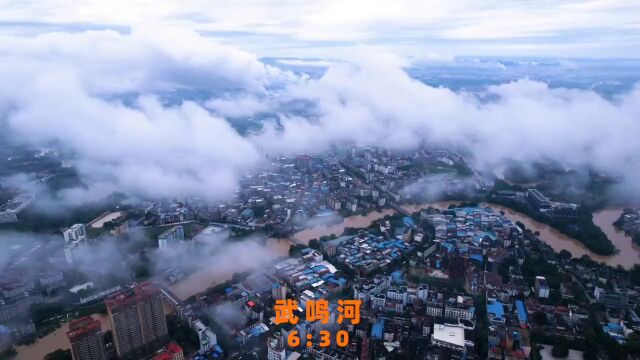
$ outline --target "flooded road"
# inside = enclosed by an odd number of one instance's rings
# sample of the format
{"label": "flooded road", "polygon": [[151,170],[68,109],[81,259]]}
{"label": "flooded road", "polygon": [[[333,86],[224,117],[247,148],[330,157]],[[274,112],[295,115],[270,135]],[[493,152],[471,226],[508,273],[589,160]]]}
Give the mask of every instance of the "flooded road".
{"label": "flooded road", "polygon": [[[33,360],[42,359],[49,353],[59,349],[70,349],[70,344],[66,335],[66,334],[69,329],[69,323],[64,323],[61,327],[30,345],[16,347],[17,354],[15,358],[17,360]],[[101,326],[103,333],[111,329],[110,323],[108,317],[100,314],[93,314],[92,317],[101,321]]]}

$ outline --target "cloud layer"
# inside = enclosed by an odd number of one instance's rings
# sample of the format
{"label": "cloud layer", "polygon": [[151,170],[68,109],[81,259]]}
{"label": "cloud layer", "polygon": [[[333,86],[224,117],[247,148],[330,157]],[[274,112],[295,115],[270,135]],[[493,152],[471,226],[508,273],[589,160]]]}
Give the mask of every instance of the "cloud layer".
{"label": "cloud layer", "polygon": [[[542,82],[523,79],[505,84],[488,86],[478,93],[456,92],[446,88],[429,86],[411,77],[405,70],[409,63],[393,54],[360,47],[348,61],[333,62],[319,79],[265,65],[253,55],[216,42],[184,29],[144,29],[125,34],[108,31],[50,34],[33,37],[14,36],[0,48],[0,115],[15,141],[39,145],[54,144],[74,153],[77,169],[101,192],[119,191],[153,197],[197,195],[219,200],[233,194],[240,176],[263,164],[262,154],[288,154],[323,151],[334,145],[379,145],[397,149],[411,149],[425,141],[463,146],[474,152],[477,165],[490,169],[509,158],[526,162],[551,158],[572,166],[588,165],[626,175],[630,181],[640,174],[640,143],[636,138],[639,131],[640,92],[637,88],[610,101],[590,90],[552,88]],[[273,118],[259,131],[243,136],[225,119],[251,116],[266,112]],[[203,91],[214,95],[206,101],[184,99],[168,104],[162,96],[173,89]]]}
{"label": "cloud layer", "polygon": [[128,29],[142,26],[167,27],[186,27],[210,36],[232,40],[247,49],[268,56],[335,56],[357,43],[394,50],[398,52],[432,52],[457,55],[537,55],[637,57],[639,38],[638,16],[640,5],[635,1],[615,0],[506,1],[491,0],[427,1],[411,0],[383,1],[379,0],[317,1],[266,0],[220,1],[186,0],[179,3],[167,0],[150,2],[142,1],[53,0],[44,2],[5,1],[0,7],[0,32],[30,34],[54,30],[75,31],[90,29]]}

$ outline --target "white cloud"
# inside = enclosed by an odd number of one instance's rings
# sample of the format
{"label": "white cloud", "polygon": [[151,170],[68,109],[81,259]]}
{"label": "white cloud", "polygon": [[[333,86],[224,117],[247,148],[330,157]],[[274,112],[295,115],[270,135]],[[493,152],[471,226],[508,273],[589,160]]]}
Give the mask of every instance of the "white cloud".
{"label": "white cloud", "polygon": [[[388,55],[370,54],[359,59],[356,65],[343,64],[330,68],[322,78],[289,88],[289,96],[311,101],[318,110],[318,119],[311,121],[297,117],[284,117],[280,119],[281,130],[270,126],[256,140],[268,151],[279,153],[286,152],[294,153],[310,149],[320,151],[334,144],[380,145],[392,148],[411,148],[425,141],[465,146],[475,154],[478,165],[491,168],[510,158],[527,162],[552,158],[573,166],[592,165],[599,169],[623,173],[630,182],[640,176],[640,144],[636,139],[640,126],[636,116],[640,102],[640,87],[614,100],[607,100],[593,91],[558,88],[550,88],[546,83],[523,79],[515,82],[486,87],[486,94],[498,100],[483,103],[476,94],[456,93],[446,88],[429,86],[409,77],[402,67],[405,63]],[[634,193],[640,194],[640,188],[635,187]]]}
{"label": "white cloud", "polygon": [[[262,163],[258,149],[271,153],[290,153],[327,150],[332,145],[377,145],[408,150],[427,140],[466,146],[475,152],[480,165],[493,166],[508,158],[530,161],[548,157],[563,160],[573,165],[590,164],[602,169],[619,171],[631,179],[640,172],[640,148],[634,136],[640,132],[640,124],[634,119],[640,106],[640,93],[637,89],[615,100],[606,100],[592,91],[549,88],[546,83],[524,80],[486,88],[486,94],[499,99],[485,104],[477,94],[457,93],[447,88],[429,86],[410,77],[404,69],[410,62],[393,54],[376,52],[365,46],[355,49],[349,62],[334,62],[320,78],[297,76],[262,64],[254,55],[218,44],[189,31],[173,30],[154,31],[145,29],[126,35],[108,31],[48,34],[33,38],[13,37],[0,47],[0,102],[13,139],[36,144],[57,143],[76,154],[76,167],[102,194],[117,190],[131,193],[164,197],[195,195],[220,198],[234,194],[239,176]],[[160,101],[157,93],[169,88],[234,89],[200,104],[189,100],[170,106]],[[279,118],[277,123],[267,123],[262,132],[243,138],[223,117],[241,117],[270,112]],[[290,109],[300,103],[312,116],[308,118]],[[71,191],[68,195],[76,200],[82,195]],[[134,99],[120,100],[132,92]]]}
{"label": "white cloud", "polygon": [[142,1],[53,0],[44,2],[9,1],[0,6],[1,19],[6,22],[5,31],[12,33],[52,25],[64,27],[89,26],[138,27],[142,26],[165,27],[179,26],[201,32],[213,32],[213,36],[228,37],[244,43],[249,50],[260,50],[262,55],[294,55],[301,46],[307,51],[322,49],[325,55],[336,56],[335,45],[326,42],[338,42],[352,45],[360,43],[388,45],[395,51],[405,50],[414,53],[435,49],[457,55],[482,54],[556,55],[560,52],[567,56],[637,56],[640,4],[632,1],[612,0],[513,1],[483,0],[436,1],[400,0],[391,2],[379,0],[278,1],[272,0],[216,1],[190,0],[179,2],[166,0]]}
{"label": "white cloud", "polygon": [[[192,32],[173,30],[150,33],[145,30],[127,35],[106,31],[74,34],[56,33],[25,39],[16,37],[0,46],[0,52],[8,55],[0,58],[0,100],[8,105],[4,115],[17,141],[39,144],[55,142],[78,155],[76,166],[101,192],[117,190],[155,196],[203,195],[214,198],[232,195],[239,175],[259,162],[259,156],[253,145],[241,136],[222,118],[215,116],[196,103],[188,102],[173,106],[164,105],[153,95],[134,95],[141,93],[155,92],[174,87],[241,88],[262,93],[265,84],[277,83],[282,71],[264,65],[251,54],[219,45]],[[117,100],[126,93],[134,93],[133,103]]]}
{"label": "white cloud", "polygon": [[213,111],[223,117],[229,117],[233,118],[242,117],[249,117],[270,110],[270,106],[267,99],[262,99],[250,94],[249,95],[237,96],[227,96],[220,98],[211,99],[205,103],[205,107]]}
{"label": "white cloud", "polygon": [[177,87],[185,83],[212,88],[239,87],[260,90],[266,83],[283,74],[276,68],[265,66],[252,54],[219,44],[211,39],[205,38],[190,30],[180,29],[137,28],[127,35],[112,31],[90,31],[78,33],[53,32],[30,37],[4,36],[0,46],[0,63],[4,69],[0,71],[0,78],[9,80],[3,85],[8,86],[33,73],[51,72],[57,69],[70,69],[75,72],[86,90],[94,94],[105,94],[132,91],[155,91]]}

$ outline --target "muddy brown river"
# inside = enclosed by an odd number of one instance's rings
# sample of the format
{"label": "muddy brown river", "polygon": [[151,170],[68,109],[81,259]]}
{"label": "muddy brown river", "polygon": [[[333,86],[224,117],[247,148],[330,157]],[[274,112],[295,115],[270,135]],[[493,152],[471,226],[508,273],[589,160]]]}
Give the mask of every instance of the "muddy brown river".
{"label": "muddy brown river", "polygon": [[[613,228],[612,224],[622,212],[622,208],[610,208],[599,211],[594,214],[594,222],[602,228],[620,252],[615,255],[607,257],[595,254],[578,241],[558,231],[523,214],[502,206],[483,203],[482,206],[489,206],[498,211],[503,211],[507,217],[513,220],[522,222],[527,228],[540,233],[540,239],[551,246],[556,252],[566,248],[575,258],[586,254],[596,261],[602,261],[612,266],[621,265],[627,269],[640,261],[640,246],[633,244],[630,238]],[[245,271],[255,268],[254,263],[247,263],[240,260],[221,269],[217,266],[195,272],[183,280],[170,287],[179,297],[184,298],[204,290],[208,287],[228,279],[234,272]],[[299,231],[293,237],[300,242],[305,243],[314,238],[319,238],[323,236],[340,235],[347,227],[358,228],[368,227],[374,221],[395,213],[393,209],[386,209],[382,211],[373,211],[365,215],[356,215],[344,218],[341,222],[329,225],[322,225]],[[287,256],[290,243],[285,239],[269,239],[264,250],[255,250],[262,252],[258,256],[266,261],[272,260],[280,256]],[[460,202],[450,201],[445,201],[413,205],[403,205],[404,209],[411,213],[430,206],[436,208],[445,209],[451,204]],[[265,264],[261,261],[259,265]]]}
{"label": "muddy brown river", "polygon": [[[42,359],[48,354],[58,349],[70,349],[70,344],[66,334],[69,329],[69,323],[64,323],[61,327],[30,345],[16,347],[17,354],[15,358],[17,360],[36,360]],[[103,333],[111,329],[110,323],[108,317],[100,314],[93,314],[92,317],[101,321],[101,326]]]}
{"label": "muddy brown river", "polygon": [[[622,212],[622,208],[608,208],[594,213],[594,221],[606,233],[609,238],[620,251],[615,255],[607,257],[596,255],[575,239],[571,238],[548,226],[532,219],[525,215],[501,206],[483,203],[482,206],[489,206],[498,211],[504,211],[505,215],[514,221],[520,221],[529,229],[540,232],[540,239],[551,246],[556,252],[565,249],[571,252],[574,257],[579,257],[586,254],[596,261],[602,261],[613,266],[619,265],[628,268],[640,262],[640,246],[632,243],[631,239],[622,232],[615,229],[612,224]],[[171,290],[178,296],[183,299],[200,292],[215,284],[228,280],[234,272],[246,271],[258,268],[269,263],[279,257],[288,255],[288,250],[291,243],[286,239],[268,239],[266,245],[252,248],[253,253],[250,260],[239,258],[230,259],[224,263],[211,265],[191,274],[181,281],[170,286]],[[341,222],[329,225],[322,225],[300,231],[293,236],[300,242],[305,243],[314,238],[332,235],[341,235],[346,227],[361,228],[367,227],[374,221],[395,213],[393,209],[386,209],[382,211],[373,211],[365,215],[356,215],[344,218]],[[46,354],[59,348],[68,348],[69,344],[65,334],[67,324],[65,326],[32,345],[24,347],[18,347],[18,359],[40,359]],[[454,202],[445,201],[415,205],[404,205],[404,209],[411,213],[430,206],[436,208],[445,209]],[[104,331],[109,325],[107,319],[102,319]]]}

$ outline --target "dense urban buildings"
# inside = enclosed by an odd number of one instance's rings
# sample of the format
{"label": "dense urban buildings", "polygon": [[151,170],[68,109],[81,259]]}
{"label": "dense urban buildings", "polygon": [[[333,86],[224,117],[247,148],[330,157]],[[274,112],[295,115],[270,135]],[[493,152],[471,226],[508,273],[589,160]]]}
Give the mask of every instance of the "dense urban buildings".
{"label": "dense urban buildings", "polygon": [[71,321],[69,325],[69,330],[67,336],[71,345],[71,351],[73,360],[102,360],[106,359],[105,354],[105,350],[100,321],[87,316]]}
{"label": "dense urban buildings", "polygon": [[116,351],[119,357],[123,357],[139,350],[147,350],[152,347],[167,341],[168,337],[167,325],[164,314],[160,289],[150,283],[143,283],[135,286],[131,291],[118,293],[109,297],[106,301],[107,310],[111,324]]}
{"label": "dense urban buildings", "polygon": [[180,242],[184,240],[184,228],[180,225],[171,227],[158,236],[158,246],[160,249],[164,249],[175,244]]}

